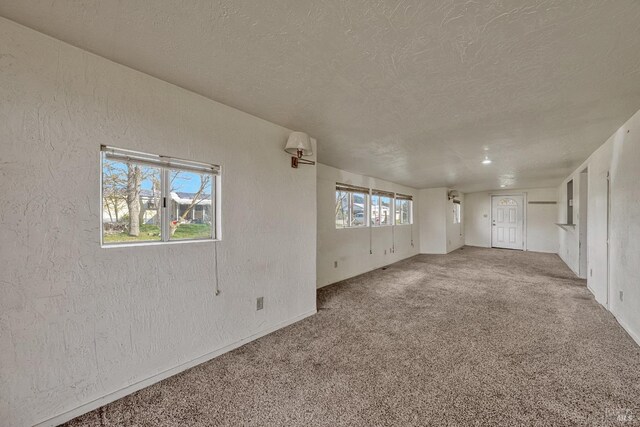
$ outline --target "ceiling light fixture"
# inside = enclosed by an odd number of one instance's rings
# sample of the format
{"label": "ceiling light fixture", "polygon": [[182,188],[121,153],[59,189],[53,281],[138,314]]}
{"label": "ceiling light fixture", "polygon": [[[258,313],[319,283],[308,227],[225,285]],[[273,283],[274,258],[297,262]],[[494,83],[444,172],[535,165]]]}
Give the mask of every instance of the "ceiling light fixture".
{"label": "ceiling light fixture", "polygon": [[492,163],[492,161],[488,158],[489,157],[485,155],[485,157],[483,161],[482,159],[482,164],[487,165]]}
{"label": "ceiling light fixture", "polygon": [[501,188],[505,188],[506,186],[506,184],[501,184],[500,186]]}

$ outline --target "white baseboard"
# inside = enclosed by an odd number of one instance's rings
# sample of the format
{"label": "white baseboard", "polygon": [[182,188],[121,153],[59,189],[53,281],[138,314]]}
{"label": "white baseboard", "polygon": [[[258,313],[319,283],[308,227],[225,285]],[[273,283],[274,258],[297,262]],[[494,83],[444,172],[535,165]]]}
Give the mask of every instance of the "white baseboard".
{"label": "white baseboard", "polygon": [[608,308],[606,303],[598,300],[592,288],[587,284],[587,288],[592,294],[597,303],[598,303],[607,311],[611,313],[619,324],[636,343],[640,347],[640,335],[632,330],[629,325],[625,322],[617,315],[613,311]]}
{"label": "white baseboard", "polygon": [[198,357],[192,360],[154,375],[150,377],[130,385],[68,411],[38,423],[33,427],[49,427],[56,426],[119,399],[174,375],[210,360],[254,340],[269,334],[299,321],[316,313],[316,310],[312,310],[296,317],[275,325],[250,336],[218,349]]}
{"label": "white baseboard", "polygon": [[617,321],[622,327],[636,343],[639,347],[640,345],[640,335],[636,333],[630,328],[628,324],[627,324],[623,321],[619,317],[612,313],[616,319]]}
{"label": "white baseboard", "polygon": [[320,289],[324,287],[328,286],[362,275],[370,272],[405,260],[415,256],[422,254],[418,252],[393,261],[376,266],[357,273],[351,274],[338,280],[318,286],[318,283],[316,289]]}

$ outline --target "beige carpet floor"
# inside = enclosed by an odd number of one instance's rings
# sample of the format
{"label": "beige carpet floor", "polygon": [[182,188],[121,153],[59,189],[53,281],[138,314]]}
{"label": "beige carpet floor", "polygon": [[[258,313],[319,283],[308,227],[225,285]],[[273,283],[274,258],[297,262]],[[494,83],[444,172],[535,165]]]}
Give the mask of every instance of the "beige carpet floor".
{"label": "beige carpet floor", "polygon": [[556,255],[466,247],[448,255],[421,255],[319,290],[318,295],[318,314],[76,419],[68,426],[274,426],[547,425],[639,425],[640,416],[640,348],[593,298],[583,280],[578,280]]}

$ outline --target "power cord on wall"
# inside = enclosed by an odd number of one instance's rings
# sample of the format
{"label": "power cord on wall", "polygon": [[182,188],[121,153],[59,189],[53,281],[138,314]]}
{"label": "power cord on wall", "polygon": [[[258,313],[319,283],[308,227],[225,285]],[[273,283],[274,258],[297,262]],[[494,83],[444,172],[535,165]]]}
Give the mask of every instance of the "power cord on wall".
{"label": "power cord on wall", "polygon": [[218,257],[217,250],[218,242],[214,242],[214,246],[215,274],[215,296],[221,295],[220,294],[219,283],[218,262]]}
{"label": "power cord on wall", "polygon": [[371,226],[369,226],[369,234],[370,240],[369,238],[370,242],[369,241],[370,245],[370,254],[374,253],[372,251],[372,231],[373,227]]}
{"label": "power cord on wall", "polygon": [[[370,252],[370,256],[373,252],[372,251],[372,231],[373,227],[372,220],[373,222],[372,214],[372,210],[370,207],[369,212],[369,218],[370,216],[369,223],[369,227]],[[371,201],[372,193],[371,188],[369,191],[369,201]]]}
{"label": "power cord on wall", "polygon": [[395,224],[392,224],[392,249],[391,253],[395,253]]}
{"label": "power cord on wall", "polygon": [[412,247],[414,247],[413,236],[413,222],[411,222],[410,225],[411,244]]}

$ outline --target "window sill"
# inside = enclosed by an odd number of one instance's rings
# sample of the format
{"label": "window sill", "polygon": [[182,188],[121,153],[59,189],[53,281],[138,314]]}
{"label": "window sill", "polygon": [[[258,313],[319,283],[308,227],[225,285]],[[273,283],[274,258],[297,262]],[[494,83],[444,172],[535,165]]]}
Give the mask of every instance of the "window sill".
{"label": "window sill", "polygon": [[133,243],[117,243],[107,244],[101,243],[101,248],[107,249],[116,248],[134,247],[147,246],[152,246],[171,245],[191,243],[202,243],[207,242],[212,243],[221,241],[221,239],[190,239],[186,240],[162,241],[139,242]]}
{"label": "window sill", "polygon": [[382,225],[360,226],[340,227],[336,227],[335,230],[352,229],[359,229],[376,228],[380,228],[398,226],[398,227],[405,226],[409,226],[413,224],[411,223],[408,223],[404,224],[398,224]]}

